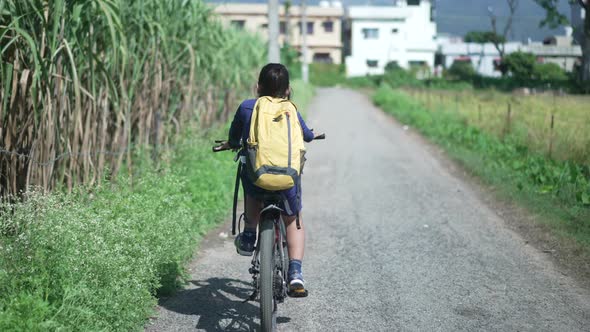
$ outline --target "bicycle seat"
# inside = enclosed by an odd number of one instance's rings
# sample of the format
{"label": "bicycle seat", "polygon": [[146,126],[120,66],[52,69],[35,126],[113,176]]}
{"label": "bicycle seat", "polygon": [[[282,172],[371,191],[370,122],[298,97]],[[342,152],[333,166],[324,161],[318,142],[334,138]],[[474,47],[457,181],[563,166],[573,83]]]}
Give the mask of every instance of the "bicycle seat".
{"label": "bicycle seat", "polygon": [[269,194],[265,194],[261,197],[264,204],[264,206],[275,205],[279,205],[283,200],[283,198],[280,193],[267,193]]}
{"label": "bicycle seat", "polygon": [[270,211],[274,211],[278,213],[282,213],[285,211],[284,210],[280,208],[280,203],[281,204],[283,200],[282,196],[278,193],[270,193],[262,196],[263,206],[261,213],[264,213]]}

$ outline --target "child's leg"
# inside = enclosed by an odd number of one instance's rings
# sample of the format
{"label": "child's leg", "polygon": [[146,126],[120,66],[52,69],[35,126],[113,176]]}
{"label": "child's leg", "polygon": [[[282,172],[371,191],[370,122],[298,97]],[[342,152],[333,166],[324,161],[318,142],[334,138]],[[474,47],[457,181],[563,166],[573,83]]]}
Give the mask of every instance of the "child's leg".
{"label": "child's leg", "polygon": [[245,256],[251,256],[253,253],[257,236],[256,231],[262,206],[262,202],[250,195],[246,195],[246,212],[246,218],[243,232],[236,237],[234,243],[236,247],[238,254]]}
{"label": "child's leg", "polygon": [[287,232],[287,240],[289,255],[289,265],[288,274],[289,292],[295,292],[293,296],[304,296],[305,292],[304,286],[304,282],[302,274],[302,261],[304,254],[305,234],[301,217],[300,220],[301,229],[297,229],[296,217],[283,215],[283,219],[286,224]]}
{"label": "child's leg", "polygon": [[246,211],[245,217],[246,215],[245,230],[256,230],[259,221],[260,215],[262,208],[262,202],[254,197],[246,194]]}
{"label": "child's leg", "polygon": [[303,222],[300,216],[300,224],[301,228],[297,230],[296,221],[296,216],[289,216],[283,215],[283,219],[286,226],[289,257],[291,261],[292,259],[303,261],[304,252],[305,236]]}

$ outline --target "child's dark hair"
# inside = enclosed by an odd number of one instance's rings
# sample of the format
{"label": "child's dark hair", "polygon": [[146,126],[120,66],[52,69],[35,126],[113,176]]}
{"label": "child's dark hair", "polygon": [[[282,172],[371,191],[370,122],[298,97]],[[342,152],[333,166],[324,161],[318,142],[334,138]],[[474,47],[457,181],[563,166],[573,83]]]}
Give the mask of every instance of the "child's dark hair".
{"label": "child's dark hair", "polygon": [[262,68],[258,80],[258,96],[268,96],[280,98],[289,98],[289,74],[287,69],[284,65],[277,63],[269,63]]}

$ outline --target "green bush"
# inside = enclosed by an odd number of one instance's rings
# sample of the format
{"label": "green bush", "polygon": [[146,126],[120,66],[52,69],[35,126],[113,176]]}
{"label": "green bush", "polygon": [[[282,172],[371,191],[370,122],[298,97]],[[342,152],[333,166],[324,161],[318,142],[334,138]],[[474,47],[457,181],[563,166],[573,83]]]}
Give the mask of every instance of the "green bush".
{"label": "green bush", "polygon": [[536,58],[534,54],[519,51],[511,53],[505,56],[503,60],[503,64],[516,80],[524,82],[533,78],[536,62]]}
{"label": "green bush", "polygon": [[455,80],[459,80],[470,81],[473,77],[477,75],[477,74],[471,62],[459,61],[454,61],[449,69],[446,74],[448,75],[450,79]]}
{"label": "green bush", "polygon": [[346,80],[345,73],[345,69],[344,65],[331,64],[325,63],[311,63],[309,66],[309,75],[310,83],[316,86],[332,86],[336,85],[341,84]]}
{"label": "green bush", "polygon": [[176,289],[185,262],[191,257],[197,238],[223,218],[231,203],[233,164],[231,156],[210,154],[209,140],[200,139],[181,146],[172,167],[157,171],[148,169],[131,183],[123,178],[116,184],[79,190],[72,194],[56,192],[50,194],[30,193],[24,202],[0,205],[0,214],[0,331],[78,330],[83,331],[110,330],[137,330],[153,312],[156,293],[168,293]]}
{"label": "green bush", "polygon": [[414,68],[410,70],[406,70],[399,67],[395,67],[390,70],[385,72],[382,76],[381,81],[387,84],[392,87],[404,87],[402,86],[411,87],[419,87],[423,85],[423,81],[417,79],[417,72],[420,68]]}
{"label": "green bush", "polygon": [[564,81],[568,79],[567,73],[558,65],[554,63],[545,63],[541,64],[536,64],[534,70],[534,77],[539,80],[545,82],[560,81]]}
{"label": "green bush", "polygon": [[378,82],[381,82],[382,78],[381,76],[374,76],[368,75],[366,76],[350,77],[344,82],[344,86],[345,85],[352,88],[376,88],[380,83]]}
{"label": "green bush", "polygon": [[[345,69],[344,65],[340,65],[324,63],[311,63],[308,68],[309,70],[309,82],[314,86],[333,86],[345,83],[346,79]],[[302,79],[302,64],[298,61],[292,61],[287,67],[289,71],[291,80]],[[287,59],[288,55],[281,55]]]}

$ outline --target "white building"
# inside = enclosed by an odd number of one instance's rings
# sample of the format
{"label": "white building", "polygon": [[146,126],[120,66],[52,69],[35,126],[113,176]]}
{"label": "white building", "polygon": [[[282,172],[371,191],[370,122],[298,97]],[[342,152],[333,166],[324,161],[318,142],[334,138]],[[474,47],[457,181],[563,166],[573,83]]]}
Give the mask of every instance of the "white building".
{"label": "white building", "polygon": [[346,58],[347,76],[362,76],[368,74],[382,74],[386,65],[390,63],[396,63],[403,68],[408,68],[412,66],[426,66],[433,68],[436,49],[436,26],[433,15],[434,11],[430,0],[399,0],[394,2],[393,6],[348,6],[346,17],[347,29],[346,41],[349,54]]}
{"label": "white building", "polygon": [[[462,38],[455,38],[442,35],[437,37],[438,49],[437,55],[438,63],[448,69],[455,61],[470,62],[476,71],[481,75],[491,77],[500,77],[501,73],[498,67],[500,60],[500,54],[492,43],[480,44],[463,42]],[[525,44],[518,42],[507,42],[505,45],[505,54],[509,54],[517,51],[531,53],[535,55],[539,63],[554,63],[560,66],[564,70],[569,72],[573,71],[576,61],[583,54],[579,45],[572,45],[571,40],[571,29],[566,29],[566,35],[562,36],[554,36],[547,38],[544,43],[529,42]]]}
{"label": "white building", "polygon": [[[480,75],[492,77],[501,77],[501,72],[497,69],[500,59],[500,54],[492,43],[481,44],[473,43],[466,43],[459,39],[445,39],[439,38],[439,48],[438,52],[441,63],[448,70],[455,61],[470,62],[474,68]],[[505,53],[508,54],[518,51],[524,51],[522,43],[518,42],[510,42],[505,44]]]}

